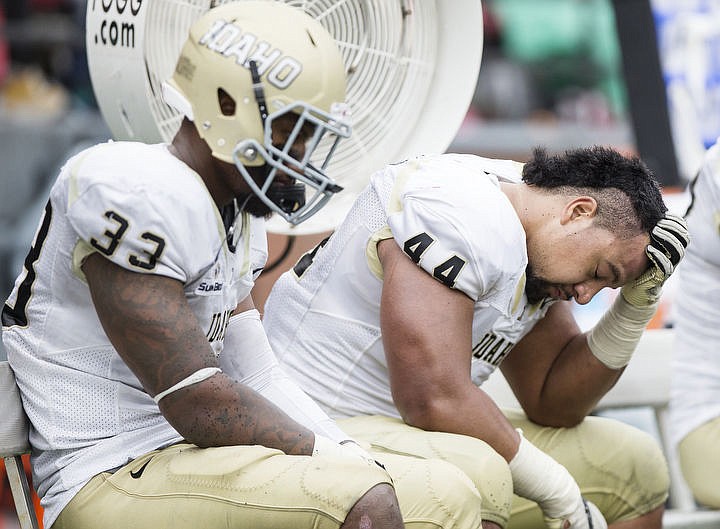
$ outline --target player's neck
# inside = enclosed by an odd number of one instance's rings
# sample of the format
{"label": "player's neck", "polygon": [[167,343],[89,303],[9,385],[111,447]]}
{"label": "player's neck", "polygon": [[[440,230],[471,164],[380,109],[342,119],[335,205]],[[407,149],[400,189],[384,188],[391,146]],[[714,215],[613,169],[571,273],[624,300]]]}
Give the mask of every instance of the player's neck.
{"label": "player's neck", "polygon": [[557,214],[557,201],[555,196],[545,193],[539,192],[526,184],[522,183],[515,184],[511,183],[501,182],[501,188],[514,208],[524,230],[528,236],[532,235],[535,231],[540,229]]}
{"label": "player's neck", "polygon": [[505,182],[500,182],[500,187],[512,205],[524,229],[527,232],[530,212],[531,208],[526,191],[527,186],[524,184]]}
{"label": "player's neck", "polygon": [[207,145],[197,132],[193,123],[184,118],[180,128],[168,148],[170,153],[199,175],[216,204],[220,208],[230,202],[234,196],[224,184],[222,172]]}
{"label": "player's neck", "polygon": [[178,131],[172,141],[169,147],[169,151],[177,158],[205,179],[208,171],[212,166],[207,161],[211,155],[209,149],[205,143],[199,136],[192,122],[184,118]]}

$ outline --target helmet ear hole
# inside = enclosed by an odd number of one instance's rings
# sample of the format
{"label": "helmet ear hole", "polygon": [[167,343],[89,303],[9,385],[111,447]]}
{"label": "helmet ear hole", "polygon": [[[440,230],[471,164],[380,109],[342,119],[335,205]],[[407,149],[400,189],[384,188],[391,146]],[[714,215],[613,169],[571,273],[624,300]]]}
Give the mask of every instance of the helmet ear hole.
{"label": "helmet ear hole", "polygon": [[223,116],[234,116],[236,112],[236,104],[235,99],[222,88],[218,88],[217,91],[218,104],[221,112]]}

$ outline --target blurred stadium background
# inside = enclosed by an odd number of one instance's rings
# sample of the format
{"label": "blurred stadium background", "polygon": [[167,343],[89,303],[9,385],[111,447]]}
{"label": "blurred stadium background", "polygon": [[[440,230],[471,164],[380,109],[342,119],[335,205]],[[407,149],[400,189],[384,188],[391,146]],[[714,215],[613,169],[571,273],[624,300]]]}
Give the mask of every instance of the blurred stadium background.
{"label": "blurred stadium background", "polygon": [[[501,158],[526,159],[535,145],[542,145],[553,151],[593,144],[609,145],[640,156],[658,173],[672,209],[683,213],[683,189],[696,170],[703,154],[720,132],[720,0],[483,0],[483,57],[475,92],[463,123],[448,150]],[[1,0],[0,5],[0,296],[4,301],[22,265],[49,187],[61,162],[75,150],[110,137],[110,131],[100,115],[88,72],[84,33],[86,0]],[[260,308],[275,278],[327,234],[300,236],[290,246],[286,235],[270,234],[270,263],[275,267],[260,278],[254,295]],[[613,296],[608,292],[577,312],[582,325],[591,326]],[[17,527],[5,482],[0,481],[0,529]],[[671,287],[665,304],[652,326],[671,326]],[[6,358],[0,343],[0,359]]]}

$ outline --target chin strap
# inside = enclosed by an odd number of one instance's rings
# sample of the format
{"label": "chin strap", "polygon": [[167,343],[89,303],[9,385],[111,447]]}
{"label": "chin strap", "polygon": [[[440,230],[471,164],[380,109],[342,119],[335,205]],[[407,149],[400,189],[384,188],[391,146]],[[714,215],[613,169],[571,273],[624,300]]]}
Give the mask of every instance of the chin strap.
{"label": "chin strap", "polygon": [[[277,205],[284,212],[288,214],[292,213],[304,206],[306,201],[305,194],[305,185],[301,183],[295,183],[291,185],[271,187],[266,193],[267,198]],[[266,101],[263,86],[255,60],[248,61],[252,82],[253,93],[257,103],[263,129],[264,129],[268,114]],[[267,177],[271,168],[267,164],[263,167]]]}
{"label": "chin strap", "polygon": [[262,126],[264,130],[266,120],[268,115],[264,90],[260,77],[256,62],[257,61],[251,60],[249,62],[249,67],[251,75],[253,92],[257,103],[260,115]]}

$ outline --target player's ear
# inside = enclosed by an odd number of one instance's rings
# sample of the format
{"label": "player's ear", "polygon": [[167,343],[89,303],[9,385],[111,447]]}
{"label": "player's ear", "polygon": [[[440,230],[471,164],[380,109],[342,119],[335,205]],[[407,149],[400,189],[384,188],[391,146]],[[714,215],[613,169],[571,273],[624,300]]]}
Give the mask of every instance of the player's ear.
{"label": "player's ear", "polygon": [[567,202],[562,212],[561,221],[563,223],[578,220],[591,219],[597,214],[597,202],[593,197],[587,196],[578,196],[580,197],[575,197]]}

